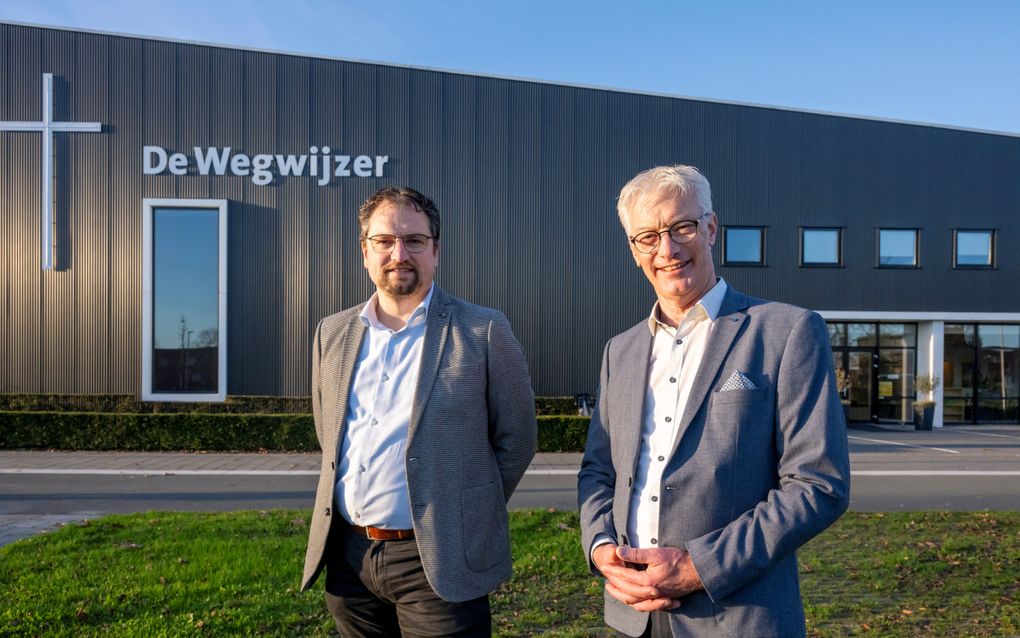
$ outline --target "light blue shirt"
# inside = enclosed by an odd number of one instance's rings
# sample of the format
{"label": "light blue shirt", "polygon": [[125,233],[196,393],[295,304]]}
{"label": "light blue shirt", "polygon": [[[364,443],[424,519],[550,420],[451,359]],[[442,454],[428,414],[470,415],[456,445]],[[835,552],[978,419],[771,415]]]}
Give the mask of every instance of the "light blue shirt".
{"label": "light blue shirt", "polygon": [[405,470],[405,454],[411,410],[419,373],[428,309],[433,295],[434,283],[426,298],[411,314],[404,327],[394,332],[380,322],[377,315],[377,294],[369,299],[359,317],[366,327],[365,337],[358,358],[348,403],[347,424],[341,450],[335,493],[338,510],[347,521],[357,525],[394,529],[409,529],[413,528]]}

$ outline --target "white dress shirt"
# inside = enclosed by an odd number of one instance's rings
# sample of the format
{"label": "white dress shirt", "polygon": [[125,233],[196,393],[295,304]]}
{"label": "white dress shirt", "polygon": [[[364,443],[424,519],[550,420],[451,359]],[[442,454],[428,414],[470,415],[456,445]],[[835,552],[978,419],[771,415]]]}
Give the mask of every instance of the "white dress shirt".
{"label": "white dress shirt", "polygon": [[628,522],[628,539],[632,547],[657,547],[659,532],[659,503],[663,470],[671,456],[679,422],[682,417],[711,332],[711,328],[718,314],[727,286],[721,278],[683,317],[678,327],[674,328],[660,321],[659,303],[655,304],[648,320],[653,342],[649,363],[649,380],[644,403],[641,446],[630,503]]}
{"label": "white dress shirt", "polygon": [[404,461],[411,410],[418,378],[428,310],[434,290],[434,283],[426,298],[413,312],[400,330],[392,331],[380,322],[377,315],[377,293],[369,299],[359,317],[367,328],[356,366],[348,403],[347,424],[341,450],[335,493],[338,510],[347,521],[357,525],[394,529],[409,529],[413,528]]}
{"label": "white dress shirt", "polygon": [[[679,425],[699,367],[727,289],[725,281],[720,277],[717,282],[683,317],[678,327],[674,328],[660,321],[659,302],[655,303],[647,321],[653,340],[649,363],[649,380],[644,402],[641,445],[629,507],[627,539],[631,547],[649,548],[658,546],[661,481],[664,468],[671,457]],[[619,542],[607,536],[599,535],[592,544],[591,551],[602,544]]]}

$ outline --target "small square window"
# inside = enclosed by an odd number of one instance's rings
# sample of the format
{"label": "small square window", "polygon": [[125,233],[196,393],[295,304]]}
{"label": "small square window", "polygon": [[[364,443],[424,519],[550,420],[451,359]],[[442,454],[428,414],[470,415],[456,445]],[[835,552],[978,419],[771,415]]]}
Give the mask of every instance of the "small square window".
{"label": "small square window", "polygon": [[918,229],[879,229],[879,253],[878,266],[883,267],[895,267],[916,268],[918,264]]}
{"label": "small square window", "polygon": [[842,228],[801,228],[801,266],[842,266]]}
{"label": "small square window", "polygon": [[954,242],[955,246],[954,253],[955,257],[953,265],[957,268],[992,268],[994,264],[994,230],[967,230],[959,229],[955,231]]}
{"label": "small square window", "polygon": [[761,227],[739,227],[729,226],[723,228],[723,265],[741,265],[764,266],[764,241],[765,229]]}

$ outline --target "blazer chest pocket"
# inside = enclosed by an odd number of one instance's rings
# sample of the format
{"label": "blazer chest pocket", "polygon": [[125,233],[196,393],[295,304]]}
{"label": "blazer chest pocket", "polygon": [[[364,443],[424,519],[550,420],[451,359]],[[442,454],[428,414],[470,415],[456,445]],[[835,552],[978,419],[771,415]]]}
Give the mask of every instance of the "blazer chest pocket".
{"label": "blazer chest pocket", "polygon": [[445,403],[476,403],[483,398],[486,385],[486,371],[483,365],[476,364],[460,366],[448,367],[438,369],[435,381],[434,393],[438,392]]}
{"label": "blazer chest pocket", "polygon": [[468,363],[470,364],[448,366],[438,368],[438,374],[443,375],[453,375],[474,374],[478,374],[482,372],[484,368],[483,364],[479,363]]}
{"label": "blazer chest pocket", "polygon": [[763,389],[756,389],[752,390],[738,389],[739,390],[719,391],[714,392],[712,396],[712,404],[750,403],[763,401],[766,397],[766,391]]}

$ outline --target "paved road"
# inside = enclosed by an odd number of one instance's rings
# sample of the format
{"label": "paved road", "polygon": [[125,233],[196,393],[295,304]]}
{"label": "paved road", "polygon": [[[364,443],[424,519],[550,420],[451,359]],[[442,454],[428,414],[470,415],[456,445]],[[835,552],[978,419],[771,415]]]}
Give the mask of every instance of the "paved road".
{"label": "paved road", "polygon": [[[313,500],[319,461],[315,454],[172,454],[36,452],[0,451],[0,545],[68,521],[106,514],[155,510],[226,511],[239,509],[309,508]],[[928,433],[897,427],[855,426],[850,430],[853,479],[851,508],[859,511],[962,510],[1020,510],[1020,427],[1014,426],[955,426]],[[580,462],[580,454],[539,454],[511,501],[511,507],[576,508],[575,474]]]}

